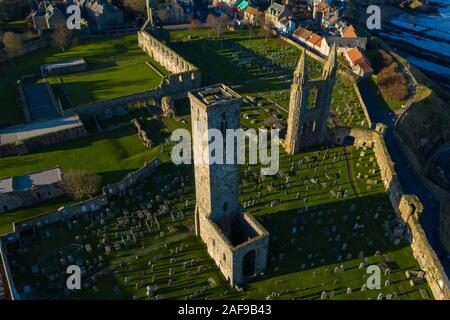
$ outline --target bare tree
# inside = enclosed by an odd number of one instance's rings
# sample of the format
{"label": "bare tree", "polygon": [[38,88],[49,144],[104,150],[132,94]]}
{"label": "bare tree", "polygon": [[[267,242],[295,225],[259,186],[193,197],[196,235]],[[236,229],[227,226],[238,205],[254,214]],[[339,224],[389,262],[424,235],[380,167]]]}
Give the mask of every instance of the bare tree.
{"label": "bare tree", "polygon": [[64,52],[69,48],[72,43],[73,39],[73,32],[66,27],[65,23],[61,22],[56,25],[52,34],[52,44],[63,52]]}
{"label": "bare tree", "polygon": [[252,21],[249,21],[247,25],[248,25],[249,31],[249,43],[250,43],[252,36],[253,29],[257,26],[257,22],[254,20],[250,20]]}
{"label": "bare tree", "polygon": [[169,14],[167,10],[159,10],[157,13],[157,15],[162,25],[163,24],[164,24],[168,22],[170,17],[169,18]]}
{"label": "bare tree", "polygon": [[216,34],[218,38],[222,36],[229,22],[229,17],[225,14],[218,17],[215,16],[211,14],[210,13],[207,17],[207,22],[211,27]]}
{"label": "bare tree", "polygon": [[93,173],[91,173],[81,170],[71,170],[64,173],[62,177],[62,183],[63,187],[68,194],[75,199],[78,200],[96,193],[100,186],[101,181],[101,177]]}
{"label": "bare tree", "polygon": [[266,38],[266,41],[268,41],[268,39],[272,34],[271,35],[272,24],[270,20],[266,19],[265,15],[263,14],[262,13],[259,17],[259,23],[258,21],[259,27],[259,32],[260,36],[262,36]]}
{"label": "bare tree", "polygon": [[22,54],[24,49],[23,50],[23,45],[21,36],[20,35],[13,32],[5,32],[3,35],[2,39],[5,49],[5,51],[9,54]]}
{"label": "bare tree", "polygon": [[197,37],[198,33],[202,26],[201,27],[201,22],[197,19],[192,19],[188,27],[189,29],[195,32],[195,36]]}

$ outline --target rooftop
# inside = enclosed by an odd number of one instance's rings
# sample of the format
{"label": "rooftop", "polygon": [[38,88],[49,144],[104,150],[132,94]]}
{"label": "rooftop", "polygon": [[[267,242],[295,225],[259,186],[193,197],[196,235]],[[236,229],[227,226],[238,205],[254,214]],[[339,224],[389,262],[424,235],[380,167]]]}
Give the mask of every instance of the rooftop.
{"label": "rooftop", "polygon": [[44,72],[49,72],[55,69],[65,68],[68,67],[80,65],[85,65],[86,63],[84,59],[80,58],[79,59],[75,59],[63,61],[55,63],[41,65],[41,69],[46,71]]}
{"label": "rooftop", "polygon": [[218,84],[192,91],[190,93],[204,104],[204,105],[209,106],[215,105],[223,101],[232,100],[240,98],[240,96],[230,88],[222,84]]}
{"label": "rooftop", "polygon": [[0,145],[21,141],[38,136],[73,128],[80,127],[82,126],[82,122],[80,120],[77,115],[60,118],[56,118],[49,120],[37,122],[33,122],[28,124],[17,126],[7,128],[0,130]]}
{"label": "rooftop", "polygon": [[356,32],[356,31],[352,25],[350,25],[344,29],[342,33],[342,36],[345,37],[353,38],[357,38],[358,36]]}
{"label": "rooftop", "polygon": [[0,179],[0,193],[7,193],[15,191],[22,191],[38,185],[48,185],[57,182],[61,181],[61,177],[62,171],[60,168],[54,168],[52,169],[46,170],[34,173],[28,175],[11,177]]}

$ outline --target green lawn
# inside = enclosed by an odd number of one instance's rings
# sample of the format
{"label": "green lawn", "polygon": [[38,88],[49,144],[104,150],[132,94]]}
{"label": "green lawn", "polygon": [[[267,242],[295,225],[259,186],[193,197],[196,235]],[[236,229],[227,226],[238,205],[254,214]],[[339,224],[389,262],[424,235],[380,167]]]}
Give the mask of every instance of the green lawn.
{"label": "green lawn", "polygon": [[22,208],[4,213],[0,214],[0,235],[8,233],[13,231],[13,223],[20,220],[26,219],[46,213],[55,211],[63,205],[69,204],[75,202],[72,199],[64,197],[60,198],[56,198],[42,203],[32,207]]}
{"label": "green lawn", "polygon": [[59,165],[63,170],[74,169],[81,169],[100,174],[104,183],[108,183],[116,181],[120,179],[130,171],[134,170],[143,165],[143,163],[157,156],[159,151],[158,148],[146,149],[130,126],[112,131],[108,131],[88,137],[55,145],[39,152],[23,156],[8,157],[0,160],[0,177],[21,175],[40,170],[51,168]]}
{"label": "green lawn", "polygon": [[[30,246],[26,255],[17,248],[10,248],[9,253],[19,264],[12,269],[19,292],[22,286],[30,284],[45,292],[51,291],[63,298],[87,299],[128,298],[146,299],[145,288],[149,284],[162,299],[265,299],[270,295],[275,299],[319,299],[323,291],[334,292],[336,299],[359,299],[376,298],[379,293],[397,293],[396,299],[421,299],[424,291],[430,295],[430,289],[424,284],[411,287],[404,270],[419,270],[418,265],[407,242],[394,247],[384,235],[383,221],[395,219],[395,214],[385,192],[372,150],[351,148],[347,157],[343,146],[309,151],[290,156],[280,149],[280,170],[278,176],[260,177],[260,165],[241,165],[241,181],[240,198],[242,205],[258,219],[270,233],[267,272],[251,279],[244,287],[244,292],[237,292],[229,287],[199,240],[193,236],[194,191],[193,168],[165,164],[142,185],[133,189],[133,195],[115,199],[108,213],[101,212],[109,228],[104,230],[110,242],[122,248],[108,256],[100,245],[105,240],[100,225],[100,215],[92,215],[85,219],[79,218],[80,227],[70,230],[62,223],[44,227]],[[208,30],[203,30],[197,34],[205,39],[173,43],[173,47],[198,67],[207,83],[226,82],[235,85],[239,93],[256,97],[256,103],[244,102],[241,109],[241,127],[259,127],[265,118],[276,115],[286,124],[287,95],[298,56],[295,50],[274,39],[255,38],[249,42],[246,32],[226,33],[228,40],[207,40]],[[103,175],[106,180],[118,179],[134,166],[139,167],[145,159],[158,155],[164,146],[147,151],[138,141],[135,134],[123,133],[121,129],[103,134],[95,139],[82,139],[48,151],[41,157],[37,154],[0,160],[0,176],[25,172],[38,166],[61,164],[67,167],[85,167]],[[59,250],[66,248],[71,251],[74,243],[93,245],[93,254],[87,254],[84,249],[72,253],[75,258],[79,257],[89,276],[105,269],[105,275],[87,283],[83,290],[71,296],[64,296],[65,270],[58,258]],[[149,230],[143,222],[134,222],[135,234],[141,232],[136,243],[131,242],[130,225],[119,226],[116,218],[123,215],[123,209],[129,210],[132,220],[137,218],[134,213],[140,205],[155,200],[162,193],[168,207],[184,213],[184,219],[174,221],[169,214],[158,215],[160,230],[153,225]],[[392,270],[390,275],[382,276],[382,286],[388,278],[391,284],[379,290],[360,291],[367,278],[364,268],[357,268],[363,260],[359,255],[366,257],[369,264],[387,264]],[[189,121],[185,123],[169,117],[156,125],[154,119],[144,119],[144,126],[148,128],[152,139],[160,132],[161,140],[177,127],[189,127]],[[32,264],[47,264],[54,260],[53,272],[62,277],[52,282],[41,273],[34,275],[30,272]],[[172,32],[172,40],[185,40],[190,31]],[[262,65],[275,65],[281,67],[273,73],[261,69]],[[237,68],[236,53],[248,63]],[[178,101],[177,107],[186,113],[186,101]],[[318,75],[322,68],[309,60]],[[76,241],[74,236],[86,234],[86,239]],[[194,258],[195,263],[185,269],[184,264]],[[335,266],[343,266],[345,271],[333,272]],[[287,51],[289,59],[274,53]],[[158,205],[152,204],[149,212],[156,212]],[[169,278],[168,268],[173,268],[175,275]],[[45,204],[42,209],[52,209],[53,204]],[[352,294],[345,294],[348,287],[354,289]],[[57,259],[47,259],[50,251]],[[173,252],[183,243],[184,250]],[[23,211],[16,211],[22,217],[28,215]],[[198,266],[203,265],[205,270],[199,273]],[[45,240],[48,229],[51,239]],[[244,114],[250,115],[252,119],[244,119]],[[120,289],[118,294],[113,293],[115,287]],[[355,229],[356,224],[365,226]]]}
{"label": "green lawn", "polygon": [[[93,70],[86,73],[67,75],[67,90],[74,104],[112,98],[153,88],[160,83],[161,77],[145,63],[147,61],[156,66],[159,71],[167,72],[142,51],[137,44],[137,34],[118,37],[107,37],[83,42],[65,52],[50,47],[42,49],[13,60],[12,64],[6,63],[0,65],[0,99],[2,103],[0,110],[0,126],[5,125],[17,124],[23,121],[23,115],[17,104],[17,92],[16,83],[22,76],[40,72],[40,66],[43,64],[83,57]],[[57,84],[58,80],[52,77],[50,83]],[[62,91],[56,88],[56,94],[62,94]],[[66,81],[66,75],[62,78]]]}
{"label": "green lawn", "polygon": [[[168,164],[162,167],[144,184],[134,189],[133,196],[115,199],[110,214],[102,214],[108,226],[107,237],[111,243],[122,248],[108,256],[102,247],[97,248],[105,239],[99,227],[99,215],[91,215],[86,219],[77,219],[81,226],[69,230],[64,222],[39,229],[37,238],[28,247],[30,251],[26,254],[17,247],[10,247],[9,254],[18,264],[13,269],[14,279],[20,293],[25,285],[40,283],[39,289],[53,297],[76,299],[147,299],[145,287],[150,285],[154,291],[153,300],[157,294],[163,299],[264,299],[272,294],[272,299],[319,299],[323,291],[334,292],[334,299],[376,299],[379,293],[397,293],[396,299],[421,299],[424,291],[430,298],[431,294],[425,283],[411,287],[404,271],[419,269],[408,243],[404,242],[397,246],[391,245],[383,235],[382,221],[393,219],[395,215],[385,194],[374,189],[361,198],[365,206],[358,202],[352,190],[342,147],[329,149],[301,153],[291,157],[282,153],[280,171],[292,177],[289,192],[285,192],[285,178],[280,176],[268,177],[261,183],[253,179],[258,176],[259,166],[251,166],[248,175],[246,166],[242,166],[241,181],[241,201],[243,205],[251,199],[256,199],[256,203],[248,208],[270,233],[268,264],[264,275],[250,279],[242,293],[229,288],[222,275],[206,252],[204,245],[193,234],[194,193],[192,167],[174,167]],[[160,184],[167,185],[168,207],[182,210],[185,218],[172,220],[169,214],[158,216],[159,228],[154,224],[148,229],[143,221],[135,223],[136,244],[131,239],[129,226],[119,226],[116,218],[123,215],[123,209],[127,208],[135,220],[133,213],[141,203],[147,203],[161,193]],[[64,295],[65,267],[60,264],[59,251],[65,251],[84,265],[87,271],[82,290],[73,294]],[[367,278],[365,268],[359,270],[359,265],[363,259],[358,257],[361,251],[369,264],[388,265],[392,273],[382,276],[382,290],[360,291]],[[51,281],[43,273],[31,274],[30,269],[33,264],[49,268],[62,277]],[[346,198],[332,199],[329,189],[338,189],[348,190]],[[75,244],[84,245],[89,243],[94,248],[91,254],[73,249]],[[360,163],[370,163],[370,149],[363,158]],[[327,187],[320,186],[328,176],[334,176]],[[105,269],[104,275],[92,280],[91,275]],[[86,233],[87,239],[76,241],[75,236]],[[268,203],[276,199],[284,200],[272,207]],[[172,191],[183,190],[182,195],[170,196]],[[184,182],[189,188],[181,188],[180,176],[184,178]],[[363,215],[367,210],[372,217],[369,222]],[[367,225],[355,231],[354,223]],[[318,185],[308,181],[311,177],[318,179]],[[318,170],[314,170],[311,164],[319,161]],[[337,266],[342,266],[345,271],[333,272]],[[305,186],[309,186],[308,197],[304,196]],[[172,276],[167,275],[170,267],[176,273]],[[347,288],[352,288],[353,294],[346,294]],[[302,192],[300,199],[296,199],[296,192]],[[128,247],[123,246],[122,235]],[[340,249],[345,242],[348,248]],[[386,280],[390,281],[389,286],[384,286]],[[379,179],[379,169],[374,177]],[[182,245],[184,250],[175,251]],[[274,186],[272,192],[266,188]],[[198,271],[200,264],[204,270]],[[380,217],[373,216],[376,211]]]}
{"label": "green lawn", "polygon": [[342,76],[338,74],[337,79],[333,88],[332,95],[331,106],[330,111],[332,115],[329,119],[330,127],[334,128],[338,125],[353,128],[368,128],[368,124],[360,102],[353,86],[351,82],[347,80]]}

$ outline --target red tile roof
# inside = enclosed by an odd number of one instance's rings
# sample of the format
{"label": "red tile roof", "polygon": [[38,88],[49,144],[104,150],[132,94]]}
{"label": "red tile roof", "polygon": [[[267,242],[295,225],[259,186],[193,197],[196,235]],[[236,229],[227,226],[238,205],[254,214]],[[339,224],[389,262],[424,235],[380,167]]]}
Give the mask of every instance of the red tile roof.
{"label": "red tile roof", "polygon": [[350,25],[343,31],[342,36],[345,37],[357,38],[358,36],[356,32],[356,31],[352,25]]}
{"label": "red tile roof", "polygon": [[313,32],[308,40],[308,42],[314,45],[319,46],[320,46],[321,40],[322,42],[322,37],[321,37],[318,35],[314,33]]}
{"label": "red tile roof", "polygon": [[347,51],[347,55],[351,62],[353,66],[359,66],[364,72],[365,73],[371,73],[374,71],[373,70],[366,58],[361,51],[357,48],[352,48]]}
{"label": "red tile roof", "polygon": [[309,38],[312,32],[312,31],[306,29],[301,27],[299,27],[294,31],[294,35],[298,37],[299,38],[306,40]]}
{"label": "red tile roof", "polygon": [[258,11],[257,8],[251,7],[253,6],[248,6],[245,10],[246,13],[254,16],[258,15]]}

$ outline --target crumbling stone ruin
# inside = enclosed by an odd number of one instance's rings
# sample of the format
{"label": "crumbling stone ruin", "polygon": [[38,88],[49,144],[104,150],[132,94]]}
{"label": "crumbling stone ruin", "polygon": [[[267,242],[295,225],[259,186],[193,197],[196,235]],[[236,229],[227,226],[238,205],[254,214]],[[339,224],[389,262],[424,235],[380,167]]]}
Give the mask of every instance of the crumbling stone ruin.
{"label": "crumbling stone ruin", "polygon": [[132,119],[131,122],[134,126],[138,132],[138,137],[139,135],[140,140],[142,140],[145,146],[149,148],[152,148],[153,144],[152,140],[148,137],[148,135],[146,131],[142,126],[139,120],[137,119]]}
{"label": "crumbling stone ruin", "polygon": [[[242,212],[239,200],[239,166],[235,160],[235,164],[220,164],[212,163],[208,160],[200,163],[196,160],[204,154],[209,146],[204,146],[201,139],[208,129],[219,129],[225,134],[226,129],[238,129],[240,125],[240,111],[241,97],[225,85],[221,84],[192,91],[188,94],[190,100],[193,136],[193,144],[196,198],[195,223],[196,234],[201,237],[207,246],[207,250],[231,285],[241,285],[246,277],[255,275],[266,269],[269,234],[250,214]],[[236,158],[238,148],[234,148]]]}
{"label": "crumbling stone ruin", "polygon": [[290,154],[294,154],[307,147],[317,145],[321,145],[325,143],[327,139],[327,121],[329,113],[333,85],[336,78],[337,66],[337,58],[336,47],[334,45],[325,63],[321,79],[308,79],[308,73],[306,59],[306,52],[303,52],[296,69],[294,73],[294,79],[291,88],[287,133],[285,143],[285,149]]}
{"label": "crumbling stone ruin", "polygon": [[179,79],[179,85],[187,91],[194,89],[199,88],[201,84],[201,75],[199,70],[192,64],[187,61],[177,53],[158,40],[149,33],[145,31],[138,31],[138,45],[151,57],[162,66],[173,74],[168,77],[175,77]]}
{"label": "crumbling stone ruin", "polygon": [[430,244],[423,228],[419,221],[419,216],[423,209],[423,205],[415,195],[410,195],[405,193],[395,170],[395,165],[392,161],[386,146],[384,137],[386,126],[382,124],[377,124],[374,130],[339,128],[334,131],[334,137],[333,142],[337,144],[341,144],[349,137],[354,138],[354,145],[358,147],[370,147],[374,149],[375,157],[380,170],[382,180],[388,196],[397,216],[403,224],[405,232],[404,236],[410,242],[413,253],[424,273],[424,277],[433,293],[434,298],[440,300],[446,300],[450,299],[450,282],[437,255]]}
{"label": "crumbling stone ruin", "polygon": [[161,106],[163,114],[163,117],[172,117],[176,115],[176,110],[174,105],[174,101],[171,97],[167,96],[166,96],[161,99]]}

